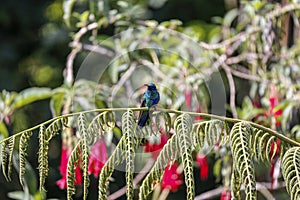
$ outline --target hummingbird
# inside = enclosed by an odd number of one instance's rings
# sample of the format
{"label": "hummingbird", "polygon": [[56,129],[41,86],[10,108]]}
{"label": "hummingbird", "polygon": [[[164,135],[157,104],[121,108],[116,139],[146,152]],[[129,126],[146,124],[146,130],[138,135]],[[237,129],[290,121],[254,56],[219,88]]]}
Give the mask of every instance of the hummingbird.
{"label": "hummingbird", "polygon": [[[156,87],[154,83],[149,83],[144,85],[147,86],[147,89],[143,96],[142,101],[141,107],[146,107],[150,108],[154,106],[159,102],[160,98],[159,92],[158,92]],[[140,128],[145,126],[145,125],[149,118],[149,108],[148,110],[144,110],[140,112],[139,116],[138,125]]]}

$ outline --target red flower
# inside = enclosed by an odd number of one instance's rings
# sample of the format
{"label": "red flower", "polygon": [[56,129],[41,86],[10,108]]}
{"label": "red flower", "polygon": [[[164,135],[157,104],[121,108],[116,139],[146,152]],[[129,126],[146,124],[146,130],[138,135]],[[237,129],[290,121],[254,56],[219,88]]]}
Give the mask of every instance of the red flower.
{"label": "red flower", "polygon": [[200,153],[197,153],[196,157],[196,161],[200,168],[200,179],[202,180],[206,180],[208,177],[209,168],[208,166],[207,159],[206,155],[203,154],[199,152]]}
{"label": "red flower", "polygon": [[225,190],[222,191],[221,195],[220,200],[231,200],[231,192],[225,189]]}
{"label": "red flower", "polygon": [[147,141],[145,144],[145,152],[150,152],[153,159],[156,160],[160,152],[164,146],[167,142],[168,138],[169,139],[166,135],[167,134],[161,134],[160,139],[161,140],[157,143],[152,143],[151,141]]}
{"label": "red flower", "polygon": [[[61,189],[66,189],[67,187],[67,166],[69,157],[72,151],[72,149],[67,147],[64,145],[63,145],[61,157],[60,173],[62,176],[62,178],[56,182],[57,186]],[[75,180],[74,184],[77,185],[81,185],[82,183],[82,176],[79,164],[78,163],[75,169]]]}
{"label": "red flower", "polygon": [[192,97],[191,93],[191,89],[188,87],[185,92],[186,106],[188,109],[191,108],[191,97]]}
{"label": "red flower", "polygon": [[[197,105],[196,113],[197,111],[197,113],[201,113],[201,109],[200,105]],[[197,116],[196,115],[195,120],[201,121],[202,119],[202,117],[201,116]]]}
{"label": "red flower", "polygon": [[98,177],[100,172],[103,167],[105,163],[108,159],[107,154],[105,143],[103,139],[101,139],[97,141],[92,147],[89,159],[88,173],[91,174],[92,174],[96,177]]}
{"label": "red flower", "polygon": [[182,175],[182,174],[177,172],[178,165],[175,161],[172,165],[168,164],[164,171],[164,173],[162,179],[162,189],[168,189],[172,192],[173,192],[179,189],[179,187],[183,184]]}
{"label": "red flower", "polygon": [[278,102],[278,98],[276,96],[274,97],[270,97],[269,100],[270,104],[269,115],[273,117],[275,117],[276,122],[274,123],[276,123],[276,127],[279,127],[281,125],[280,122],[279,118],[282,116],[282,109],[280,109],[276,111],[275,108],[277,106]]}

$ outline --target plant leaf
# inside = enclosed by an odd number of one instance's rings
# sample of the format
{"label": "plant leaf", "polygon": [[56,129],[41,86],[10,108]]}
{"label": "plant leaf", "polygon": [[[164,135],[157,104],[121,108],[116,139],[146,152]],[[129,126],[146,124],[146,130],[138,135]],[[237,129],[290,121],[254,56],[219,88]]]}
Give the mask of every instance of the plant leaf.
{"label": "plant leaf", "polygon": [[51,97],[52,93],[51,89],[49,88],[42,88],[32,87],[34,88],[29,88],[22,91],[17,95],[12,104],[11,107],[13,110],[36,101],[46,99]]}

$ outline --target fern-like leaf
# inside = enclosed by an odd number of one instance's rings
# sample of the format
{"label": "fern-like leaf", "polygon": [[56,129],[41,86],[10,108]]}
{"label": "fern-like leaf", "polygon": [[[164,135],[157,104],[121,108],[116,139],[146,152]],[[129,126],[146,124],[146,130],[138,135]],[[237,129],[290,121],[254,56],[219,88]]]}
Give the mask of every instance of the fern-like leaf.
{"label": "fern-like leaf", "polygon": [[182,114],[176,118],[175,124],[174,124],[176,132],[178,135],[178,142],[180,146],[180,153],[183,164],[184,170],[185,179],[185,183],[187,187],[187,198],[185,199],[192,200],[194,199],[194,185],[193,168],[192,147],[191,136],[192,138],[192,118],[187,114]]}
{"label": "fern-like leaf", "polygon": [[233,168],[231,176],[231,193],[232,199],[237,200],[241,200],[241,189],[240,191],[241,185],[241,180],[236,169],[234,168]]}
{"label": "fern-like leaf", "polygon": [[59,131],[63,129],[63,127],[67,127],[68,122],[68,118],[66,117],[62,118],[60,118],[51,123],[46,129],[44,133],[45,134],[44,139],[48,140],[46,141],[48,142],[56,135],[60,132]]}
{"label": "fern-like leaf", "polygon": [[[250,142],[252,153],[253,156],[259,161],[263,161],[267,163],[269,163],[270,159],[271,159],[275,156],[277,148],[279,148],[277,145],[275,136],[272,136],[268,133],[254,127],[252,136],[250,138]],[[272,150],[270,149],[273,148]]]}
{"label": "fern-like leaf", "polygon": [[3,142],[2,145],[1,153],[2,157],[2,171],[4,176],[6,180],[8,180],[7,173],[6,175],[6,170],[8,162],[8,154],[7,150],[8,144],[8,140],[7,140]]}
{"label": "fern-like leaf", "polygon": [[67,199],[70,200],[72,199],[72,195],[74,195],[76,191],[75,186],[75,170],[78,164],[79,164],[80,154],[80,147],[82,144],[82,140],[80,140],[72,151],[70,156],[68,160],[67,167]]}
{"label": "fern-like leaf", "polygon": [[88,128],[89,135],[88,140],[88,144],[91,145],[95,143],[101,134],[111,131],[115,126],[115,119],[114,114],[110,111],[106,111],[99,114],[95,117],[93,119],[89,125]]}
{"label": "fern-like leaf", "polygon": [[217,142],[220,142],[220,145],[224,144],[228,141],[229,137],[228,130],[228,126],[225,122],[218,120],[211,120],[209,121],[205,121],[197,123],[193,125],[193,136],[192,134],[193,141],[193,145],[197,148],[201,149],[206,143],[209,147],[213,147]]}
{"label": "fern-like leaf", "polygon": [[126,195],[128,200],[129,200],[133,199],[133,195],[134,189],[133,182],[134,162],[135,152],[134,148],[135,138],[135,118],[133,112],[129,110],[123,114],[122,119],[122,131],[125,136],[126,146],[125,144],[125,149],[126,169]]}
{"label": "fern-like leaf", "polygon": [[[124,112],[122,119],[123,125],[122,130],[126,132],[121,138],[116,148],[103,167],[100,173],[99,177],[99,181],[98,190],[99,188],[98,199],[100,200],[107,199],[107,190],[109,181],[108,180],[111,176],[114,170],[115,166],[116,166],[126,159],[126,176],[127,188],[126,193],[128,197],[126,198],[130,199],[132,194],[129,193],[133,192],[133,181],[132,183],[133,175],[133,171],[134,149],[138,147],[140,138],[136,137],[134,128],[135,122],[135,117],[132,111],[128,110],[125,114]],[[128,145],[127,141],[130,141],[129,147]],[[129,152],[133,154],[129,155]]]}
{"label": "fern-like leaf", "polygon": [[179,146],[177,142],[178,138],[177,137],[177,133],[175,133],[167,142],[164,146],[159,155],[155,163],[150,171],[147,175],[142,183],[141,188],[140,186],[139,199],[142,200],[147,199],[148,195],[153,191],[155,183],[159,183],[163,174],[165,168],[168,164],[170,160],[173,160],[178,159],[179,153]]}
{"label": "fern-like leaf", "polygon": [[89,135],[86,127],[85,117],[84,114],[81,113],[78,118],[78,123],[79,131],[81,138],[82,142],[81,143],[80,148],[82,152],[82,159],[83,173],[84,183],[83,185],[84,189],[83,196],[84,194],[83,199],[87,199],[89,182],[88,170],[89,154],[88,139]]}
{"label": "fern-like leaf", "polygon": [[247,200],[252,199],[256,199],[256,184],[255,180],[254,167],[251,155],[250,148],[250,136],[252,133],[252,127],[248,124],[244,122],[239,122],[234,125],[230,133],[230,142],[231,150],[233,157],[233,165],[234,170],[237,170],[239,178],[241,179],[245,187],[246,198]]}
{"label": "fern-like leaf", "polygon": [[107,199],[107,190],[109,182],[108,180],[111,176],[114,170],[115,166],[119,164],[124,160],[124,156],[125,142],[125,136],[123,135],[120,140],[116,148],[103,167],[101,171],[99,176],[98,191],[98,199],[101,200]]}
{"label": "fern-like leaf", "polygon": [[19,168],[20,166],[19,178],[21,185],[24,186],[24,184],[23,179],[26,167],[26,159],[27,153],[28,141],[32,135],[32,132],[30,131],[23,133],[20,139],[19,146]]}
{"label": "fern-like leaf", "polygon": [[8,149],[9,153],[7,167],[7,177],[6,175],[7,181],[11,181],[12,164],[13,153],[15,144],[15,138],[17,137],[13,136],[9,138],[8,145]]}
{"label": "fern-like leaf", "polygon": [[286,187],[287,191],[290,195],[290,199],[292,200],[296,199],[300,199],[300,147],[294,147],[290,149],[289,149],[284,155],[282,159],[282,166],[281,166],[284,179],[286,182]]}
{"label": "fern-like leaf", "polygon": [[39,131],[39,144],[38,159],[39,167],[38,165],[39,173],[39,188],[40,190],[44,190],[44,186],[45,180],[48,175],[48,142],[46,138],[45,137],[45,129],[44,125],[41,125]]}
{"label": "fern-like leaf", "polygon": [[[159,112],[158,112],[154,114],[155,120],[155,124],[157,128],[157,129],[161,134],[166,133],[168,134],[170,131],[172,127],[170,126],[172,125],[171,122],[171,118],[169,114],[165,112],[161,111]],[[163,132],[161,131],[162,129],[163,131]]]}

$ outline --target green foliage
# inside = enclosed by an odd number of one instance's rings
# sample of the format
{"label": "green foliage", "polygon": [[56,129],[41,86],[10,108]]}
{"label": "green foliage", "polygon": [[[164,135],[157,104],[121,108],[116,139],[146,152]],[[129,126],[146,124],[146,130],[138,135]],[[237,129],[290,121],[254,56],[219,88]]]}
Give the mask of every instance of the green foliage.
{"label": "green foliage", "polygon": [[[82,141],[79,141],[72,151],[68,161],[67,168],[67,198],[68,200],[72,199],[72,195],[74,195],[76,190],[74,183],[75,183],[75,170],[77,165],[79,165],[80,155],[80,146],[82,145]],[[87,194],[87,189],[86,187],[84,196],[88,195]],[[85,184],[87,184],[87,180],[86,179]],[[84,174],[88,172],[86,171],[85,171]]]}
{"label": "green foliage", "polygon": [[191,149],[192,143],[191,141],[192,137],[192,123],[193,125],[192,118],[187,114],[182,114],[176,118],[176,120],[174,123],[175,130],[178,136],[177,139],[178,146],[180,146],[180,156],[182,160],[184,169],[185,181],[187,188],[187,200],[193,200],[195,195],[194,192],[194,179],[192,151],[192,147]]}
{"label": "green foliage", "polygon": [[8,141],[3,144],[2,149],[2,170],[5,177],[7,181],[11,181],[12,166],[13,154],[15,143],[15,136],[11,136],[13,137],[9,137]]}
{"label": "green foliage", "polygon": [[47,139],[45,135],[45,126],[43,125],[41,125],[39,129],[39,144],[38,159],[39,167],[38,165],[39,173],[39,186],[40,190],[44,190],[43,185],[44,187],[45,180],[48,175],[48,170],[49,172],[48,165],[48,143]]}
{"label": "green foliage", "polygon": [[89,182],[88,170],[89,154],[89,146],[88,142],[89,132],[87,131],[86,124],[85,116],[84,114],[80,114],[78,118],[78,123],[79,131],[81,138],[82,141],[80,143],[81,157],[82,155],[81,161],[82,159],[83,173],[84,182],[83,186],[84,190],[83,192],[84,196],[83,199],[87,199],[88,190]]}
{"label": "green foliage", "polygon": [[134,165],[135,151],[136,135],[135,137],[136,127],[135,118],[133,112],[129,110],[123,114],[122,121],[123,126],[122,127],[122,131],[125,137],[125,141],[126,145],[125,145],[126,175],[126,187],[127,185],[126,191],[126,195],[128,200],[133,199],[134,190],[133,181]]}
{"label": "green foliage", "polygon": [[300,168],[299,159],[300,161],[299,147],[293,147],[288,150],[284,155],[282,159],[282,173],[284,178],[286,182],[286,187],[288,192],[291,196],[291,200],[294,199],[299,199],[300,197]]}
{"label": "green foliage", "polygon": [[38,159],[39,167],[38,165],[39,172],[40,182],[39,186],[40,190],[44,190],[43,188],[45,181],[45,180],[48,175],[49,168],[48,167],[48,157],[49,143],[53,136],[57,135],[62,128],[67,125],[67,118],[59,118],[55,120],[46,128],[45,127],[43,123],[39,128],[39,144]]}
{"label": "green foliage", "polygon": [[32,135],[32,132],[30,131],[21,135],[19,143],[19,168],[20,166],[19,179],[21,184],[24,188],[24,183],[23,181],[24,175],[26,168],[25,163],[26,165],[26,161],[27,151],[29,141],[28,141]]}
{"label": "green foliage", "polygon": [[[155,184],[161,181],[164,169],[169,163],[176,160],[182,162],[187,190],[187,199],[194,199],[194,194],[193,160],[192,156],[194,149],[201,149],[207,144],[208,148],[218,142],[222,145],[229,145],[231,149],[233,161],[233,168],[231,182],[232,194],[234,198],[241,199],[241,193],[240,188],[243,184],[245,188],[246,199],[256,199],[256,194],[253,158],[256,158],[257,162],[263,161],[268,163],[275,154],[270,155],[271,147],[276,151],[277,147],[274,143],[278,139],[282,140],[283,162],[282,166],[284,177],[287,182],[287,186],[292,198],[298,195],[297,183],[298,151],[298,146],[288,150],[289,139],[273,131],[270,131],[252,122],[247,122],[239,120],[214,116],[212,120],[206,120],[194,123],[191,116],[200,114],[176,111],[177,116],[173,126],[168,127],[170,122],[170,117],[167,109],[153,114],[154,120],[154,126],[159,127],[164,124],[166,130],[174,130],[175,132],[161,151],[154,165],[141,184],[139,196],[140,199],[147,199],[149,195],[153,190]],[[134,188],[133,181],[134,161],[134,157],[136,150],[139,146],[142,138],[146,136],[146,131],[137,127],[135,116],[132,109],[127,109],[123,115],[122,120],[122,136],[118,144],[101,171],[98,185],[99,193],[98,199],[107,199],[108,180],[111,176],[116,166],[125,161],[126,163],[126,172],[127,198],[132,200]],[[63,116],[49,121],[37,126],[32,129],[21,132],[1,141],[2,149],[2,166],[5,177],[10,181],[11,168],[14,144],[16,137],[20,137],[20,144],[19,148],[20,160],[20,180],[22,184],[25,168],[26,149],[33,130],[39,128],[39,142],[40,144],[38,156],[40,179],[40,189],[42,189],[49,170],[48,165],[48,147],[50,139],[60,130],[66,125],[67,119],[72,116]],[[114,124],[112,120],[114,118],[112,113],[113,109],[100,110],[100,114],[96,115],[91,121],[89,127],[86,126],[87,122],[86,116],[87,111],[76,113],[80,137],[72,152],[68,161],[67,170],[67,181],[68,199],[72,199],[76,189],[74,184],[75,178],[75,169],[81,161],[84,179],[83,190],[83,198],[87,199],[89,182],[88,172],[89,144],[91,144],[89,136],[95,134],[90,131],[106,131],[111,129]],[[233,127],[229,128],[228,123],[234,123]],[[48,128],[44,125],[49,123]],[[89,112],[95,112],[94,109]],[[157,120],[159,118],[164,121]]]}
{"label": "green foliage", "polygon": [[51,97],[52,93],[51,89],[47,88],[36,88],[32,87],[34,88],[29,88],[22,91],[18,94],[11,105],[11,109],[13,109],[13,110],[24,106],[25,105],[29,104],[35,101],[46,99],[50,97]]}
{"label": "green foliage", "polygon": [[[251,156],[250,145],[250,137],[252,133],[252,127],[248,124],[244,122],[239,122],[234,125],[230,133],[230,142],[231,150],[233,158],[233,174],[238,177],[235,177],[243,183],[245,187],[246,199],[256,199],[256,186],[254,168],[253,161]],[[233,186],[232,191],[235,195],[239,192],[234,190],[235,189],[241,190]]]}
{"label": "green foliage", "polygon": [[123,135],[120,140],[114,151],[105,164],[100,173],[99,178],[98,190],[99,190],[98,198],[99,200],[103,199],[107,199],[107,191],[109,183],[108,179],[110,178],[116,166],[120,164],[121,162],[125,160],[125,152],[126,140],[125,135]]}
{"label": "green foliage", "polygon": [[153,191],[154,187],[155,184],[160,182],[165,168],[168,165],[169,161],[172,161],[177,159],[180,153],[179,150],[178,139],[176,136],[176,132],[167,142],[164,146],[164,147],[161,151],[157,159],[157,160],[148,174],[142,183],[140,189],[139,198],[142,199],[147,199],[148,195]]}
{"label": "green foliage", "polygon": [[229,128],[226,122],[219,120],[212,120],[208,121],[204,121],[197,123],[193,124],[193,137],[194,145],[196,148],[201,149],[207,144],[209,148],[211,148],[218,142],[220,142],[220,145],[225,144],[228,142],[229,136]]}

